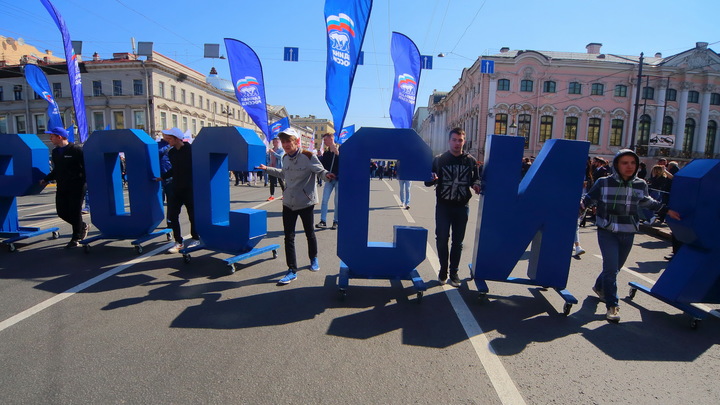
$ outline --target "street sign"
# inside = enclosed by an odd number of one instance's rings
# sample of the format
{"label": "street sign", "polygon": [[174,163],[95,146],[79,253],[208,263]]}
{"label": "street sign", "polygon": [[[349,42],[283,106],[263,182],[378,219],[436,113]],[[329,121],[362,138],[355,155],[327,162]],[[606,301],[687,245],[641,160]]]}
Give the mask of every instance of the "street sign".
{"label": "street sign", "polygon": [[486,74],[494,74],[494,67],[495,61],[489,60],[482,60],[481,65],[481,73]]}
{"label": "street sign", "polygon": [[284,50],[284,61],[290,61],[297,62],[298,60],[299,52],[299,48],[295,47],[285,47]]}
{"label": "street sign", "polygon": [[421,69],[431,70],[432,68],[433,61],[433,57],[428,55],[421,55]]}

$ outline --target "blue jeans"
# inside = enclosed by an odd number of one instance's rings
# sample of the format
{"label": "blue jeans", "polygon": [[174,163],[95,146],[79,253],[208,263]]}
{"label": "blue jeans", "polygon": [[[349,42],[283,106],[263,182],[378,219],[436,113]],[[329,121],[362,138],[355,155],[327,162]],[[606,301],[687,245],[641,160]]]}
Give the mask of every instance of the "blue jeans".
{"label": "blue jeans", "polygon": [[[460,205],[445,204],[439,201],[436,206],[436,244],[440,265],[440,271],[448,270],[448,259],[449,261],[449,268],[451,272],[458,270],[459,264],[461,257],[464,236],[469,214],[469,207]],[[452,241],[450,251],[448,251],[448,244],[452,228]]]}
{"label": "blue jeans", "polygon": [[321,221],[326,223],[328,208],[328,203],[332,192],[335,191],[334,198],[334,206],[333,221],[337,223],[338,201],[338,195],[337,190],[338,180],[337,179],[326,182],[323,192],[323,196],[321,206]]}
{"label": "blue jeans", "polygon": [[595,283],[595,289],[601,292],[605,299],[607,308],[618,306],[617,285],[617,275],[625,263],[633,245],[634,237],[634,233],[615,233],[599,228],[597,233],[599,245],[603,259],[602,270]]}
{"label": "blue jeans", "polygon": [[409,180],[399,180],[400,193],[400,197],[401,203],[405,206],[409,206],[410,202],[410,193],[411,181]]}

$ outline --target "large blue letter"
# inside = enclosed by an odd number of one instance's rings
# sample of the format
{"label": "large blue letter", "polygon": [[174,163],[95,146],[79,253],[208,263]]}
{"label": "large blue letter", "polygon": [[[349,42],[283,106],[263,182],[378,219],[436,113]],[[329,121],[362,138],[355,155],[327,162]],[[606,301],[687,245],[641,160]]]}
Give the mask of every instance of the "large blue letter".
{"label": "large blue letter", "polygon": [[263,210],[243,209],[230,211],[230,196],[228,178],[228,171],[254,171],[257,166],[265,163],[265,146],[254,131],[238,127],[206,127],[201,130],[192,146],[193,150],[193,179],[195,210],[195,223],[198,233],[207,248],[227,253],[241,253],[249,251],[261,241],[267,232],[267,212]]}
{"label": "large blue letter", "polygon": [[720,238],[718,228],[720,224],[720,160],[703,160],[693,161],[676,174],[673,180],[670,207],[679,212],[683,219],[679,222],[668,219],[674,235],[684,244],[670,262],[668,266],[650,291],[671,301],[686,303],[720,303]]}
{"label": "large blue letter", "polygon": [[528,275],[535,285],[564,289],[567,283],[574,233],[576,228],[585,166],[589,148],[589,142],[554,139],[548,140],[526,175],[521,181],[521,160],[523,155],[524,141],[522,137],[490,135],[486,145],[486,158],[483,175],[485,192],[480,202],[476,233],[476,246],[473,259],[473,270],[478,289],[482,291],[485,287],[483,280],[506,281],[528,246],[532,241],[532,249],[528,271]]}
{"label": "large blue letter", "polygon": [[39,183],[49,172],[49,164],[48,149],[35,134],[0,134],[0,142],[3,146],[0,152],[0,233],[15,233],[19,231],[16,197],[41,193],[43,187]]}
{"label": "large blue letter", "polygon": [[385,129],[364,127],[344,143],[341,149],[340,170],[339,175],[338,214],[341,225],[338,230],[337,253],[353,274],[369,277],[377,276],[379,278],[407,275],[426,258],[427,229],[407,226],[395,226],[393,243],[368,242],[369,201],[370,199],[368,166],[371,159],[399,159],[398,178],[405,180],[427,180],[431,177],[432,154],[430,149],[412,129]]}
{"label": "large blue letter", "polygon": [[[91,214],[93,223],[105,237],[122,238],[133,238],[149,234],[154,231],[164,217],[160,184],[154,180],[159,174],[159,157],[157,143],[144,131],[133,129],[94,131],[84,146],[84,153],[89,197],[92,204]],[[125,212],[119,153],[125,153],[130,212]]]}

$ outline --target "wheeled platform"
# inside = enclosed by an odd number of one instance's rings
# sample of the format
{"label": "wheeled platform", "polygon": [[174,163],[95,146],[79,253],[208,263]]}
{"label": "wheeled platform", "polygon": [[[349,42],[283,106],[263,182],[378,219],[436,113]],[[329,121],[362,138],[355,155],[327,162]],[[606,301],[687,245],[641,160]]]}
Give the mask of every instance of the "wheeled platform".
{"label": "wheeled platform", "polygon": [[57,239],[59,236],[59,227],[54,227],[43,229],[35,227],[18,227],[14,232],[0,232],[0,237],[10,237],[1,242],[7,246],[9,252],[13,252],[17,251],[17,247],[15,246],[15,242],[42,235],[48,233],[52,233],[52,239]]}
{"label": "wheeled platform", "polygon": [[[261,254],[270,251],[272,252],[272,259],[278,258],[277,250],[281,246],[277,244],[272,244],[267,246],[259,248],[254,248],[247,252],[237,255],[222,260],[226,262],[228,270],[228,274],[233,274],[236,270],[235,264],[241,261]],[[190,253],[200,250],[211,250],[222,253],[233,254],[237,252],[226,252],[218,251],[208,248],[204,244],[200,244],[189,248],[182,249],[179,251],[182,255],[184,263],[188,263],[191,261],[191,257]]]}
{"label": "wheeled platform", "polygon": [[[171,229],[167,228],[165,229],[160,229],[131,241],[131,244],[134,248],[137,254],[142,254],[143,250],[143,243],[161,236],[166,235],[166,238],[169,242],[172,238]],[[85,253],[90,253],[91,249],[91,243],[100,240],[125,240],[128,238],[118,238],[101,234],[88,238],[84,239],[78,242],[83,246]]]}
{"label": "wheeled platform", "polygon": [[626,300],[633,300],[638,290],[649,295],[669,305],[682,311],[691,316],[690,327],[695,330],[699,325],[699,323],[708,315],[703,311],[688,303],[682,303],[675,301],[673,301],[652,292],[651,289],[635,282],[629,282],[630,289]]}
{"label": "wheeled platform", "polygon": [[423,294],[427,290],[427,286],[418,273],[417,269],[413,269],[409,272],[402,276],[394,275],[371,275],[373,276],[362,275],[355,273],[342,261],[340,261],[340,270],[338,280],[338,291],[340,299],[344,300],[347,294],[347,287],[348,289],[350,279],[369,279],[392,280],[404,280],[411,281],[416,291],[416,295],[418,302],[422,301]]}

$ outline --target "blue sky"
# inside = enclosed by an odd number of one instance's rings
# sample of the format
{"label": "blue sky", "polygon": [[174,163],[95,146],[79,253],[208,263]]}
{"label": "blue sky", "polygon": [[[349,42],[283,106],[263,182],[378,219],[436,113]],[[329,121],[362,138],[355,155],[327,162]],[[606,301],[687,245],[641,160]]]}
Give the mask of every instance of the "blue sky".
{"label": "blue sky", "polygon": [[[364,44],[365,65],[358,67],[345,125],[392,127],[388,114],[393,76],[390,48],[391,32],[398,31],[413,39],[422,54],[435,56],[433,70],[422,70],[417,106],[425,106],[432,90],[449,91],[461,75],[463,68],[469,67],[478,56],[495,53],[501,48],[583,52],[589,42],[601,42],[603,52],[625,55],[653,54],[660,52],[667,56],[692,48],[697,41],[709,42],[716,53],[720,47],[720,31],[712,18],[720,15],[720,2],[716,0],[616,0],[594,1],[572,0],[518,0],[511,2],[504,0],[375,0]],[[330,120],[331,116],[324,99],[326,56],[323,12],[324,0],[281,0],[277,1],[217,0],[212,1],[124,0],[52,0],[65,19],[73,39],[83,41],[83,56],[88,60],[95,51],[103,58],[110,58],[113,52],[131,51],[131,40],[155,42],[153,49],[205,74],[215,65],[221,77],[230,78],[227,61],[203,59],[203,43],[219,43],[224,54],[223,38],[230,37],[243,41],[255,50],[263,63],[268,103],[285,106],[290,114],[313,115]],[[30,44],[62,54],[60,34],[39,0],[0,0],[0,35],[23,38]],[[282,57],[285,46],[300,47],[300,62],[283,62]],[[436,58],[441,52],[448,56]]]}

